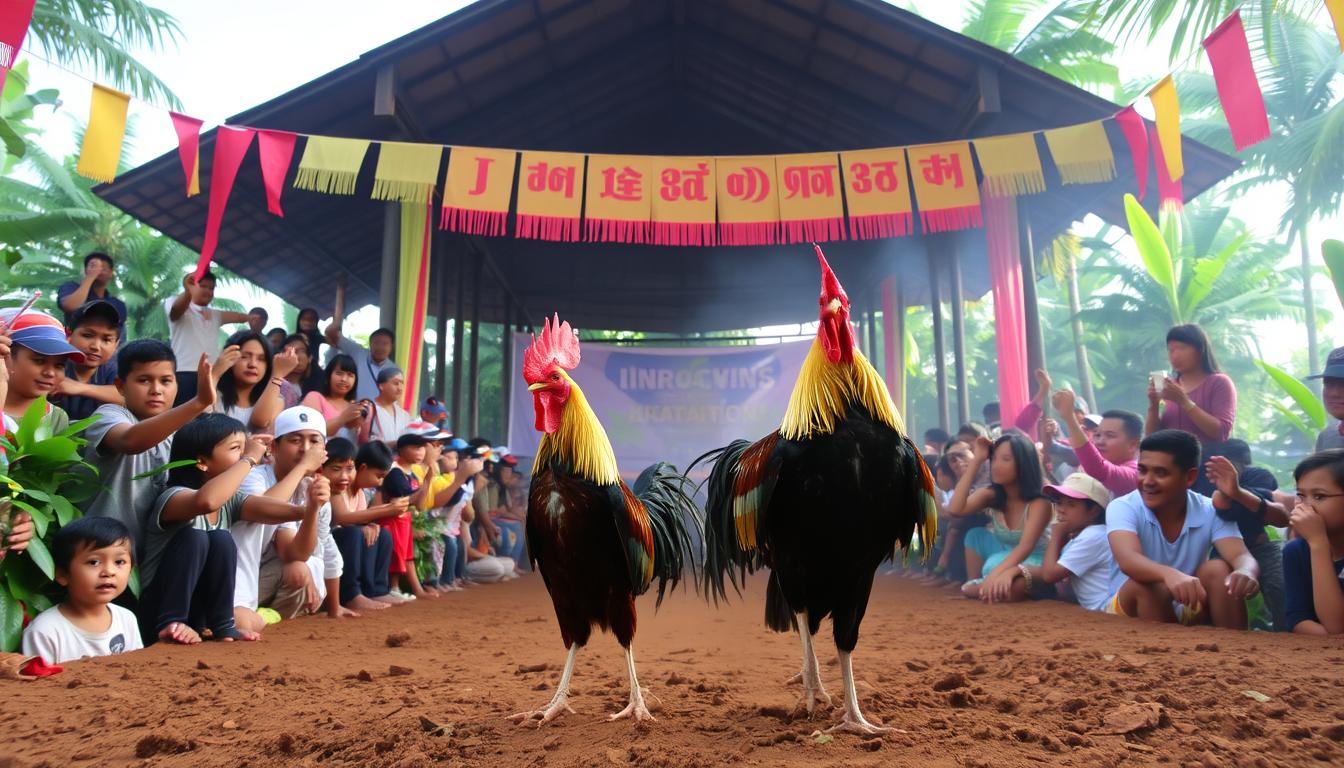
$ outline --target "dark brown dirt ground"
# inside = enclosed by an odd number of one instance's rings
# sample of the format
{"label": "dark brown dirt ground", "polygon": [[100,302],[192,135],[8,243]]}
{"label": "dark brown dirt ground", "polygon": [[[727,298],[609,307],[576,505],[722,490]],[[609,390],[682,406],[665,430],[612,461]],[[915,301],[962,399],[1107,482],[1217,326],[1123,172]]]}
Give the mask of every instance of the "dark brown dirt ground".
{"label": "dark brown dirt ground", "polygon": [[[291,765],[707,766],[714,765],[956,766],[1279,765],[1344,764],[1344,643],[1298,637],[1159,626],[1092,614],[1058,603],[988,607],[890,576],[879,576],[854,662],[864,709],[901,730],[880,740],[841,734],[823,744],[810,734],[839,721],[838,711],[822,712],[814,721],[789,715],[799,691],[783,681],[800,666],[797,638],[770,633],[761,626],[762,581],[732,605],[714,610],[688,591],[673,593],[656,616],[646,599],[635,647],[642,684],[661,701],[655,725],[604,722],[604,715],[623,706],[628,691],[620,649],[609,636],[600,636],[579,656],[571,714],[539,730],[514,726],[505,716],[547,702],[565,656],[541,581],[530,575],[509,584],[483,587],[350,620],[300,619],[274,627],[262,643],[154,648],[127,656],[74,663],[55,679],[3,685],[4,766],[120,765],[268,766]],[[841,683],[826,625],[817,642],[825,684],[838,701]],[[390,648],[385,640],[394,632],[410,633],[405,645]]]}

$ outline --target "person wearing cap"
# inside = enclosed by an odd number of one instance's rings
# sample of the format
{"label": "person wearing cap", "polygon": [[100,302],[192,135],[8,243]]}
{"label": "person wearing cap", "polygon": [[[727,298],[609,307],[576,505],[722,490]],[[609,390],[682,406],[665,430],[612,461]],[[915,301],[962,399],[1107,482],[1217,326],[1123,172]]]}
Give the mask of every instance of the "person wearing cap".
{"label": "person wearing cap", "polygon": [[1106,411],[1095,434],[1095,439],[1090,439],[1083,427],[1079,412],[1075,407],[1076,397],[1072,391],[1060,390],[1052,396],[1053,405],[1066,426],[1070,444],[1078,457],[1078,468],[1102,482],[1113,495],[1118,497],[1134,491],[1138,486],[1138,469],[1137,452],[1142,437],[1143,421],[1137,414],[1119,409]]}
{"label": "person wearing cap", "polygon": [[438,588],[445,591],[457,591],[465,586],[465,551],[460,545],[463,510],[469,500],[468,493],[475,475],[481,471],[484,462],[482,458],[462,455],[469,446],[467,442],[458,437],[443,441],[440,462],[440,474],[431,480],[431,506],[442,510],[443,523],[441,533],[441,541],[444,551],[442,566],[436,579]]}
{"label": "person wearing cap", "polygon": [[85,256],[83,263],[83,272],[80,281],[68,281],[59,286],[57,293],[57,302],[64,315],[64,325],[73,327],[73,314],[86,303],[96,300],[106,301],[114,306],[120,319],[118,330],[119,338],[125,339],[124,321],[127,315],[127,307],[123,301],[110,293],[108,289],[115,276],[114,271],[114,262],[111,256],[102,252],[92,252]]}
{"label": "person wearing cap", "polygon": [[[168,321],[171,345],[180,365],[189,366],[204,353],[214,360],[221,352],[219,335],[223,324],[247,323],[248,315],[242,312],[218,310],[209,306],[214,297],[216,278],[208,269],[198,281],[193,275],[185,275],[182,281],[183,291],[163,302]],[[177,372],[179,385],[178,397],[182,400],[189,399],[195,390],[195,370],[183,369]]]}
{"label": "person wearing cap", "polygon": [[491,519],[501,531],[498,556],[513,558],[519,570],[526,568],[527,560],[524,527],[526,516],[525,494],[521,503],[516,503],[516,493],[520,484],[520,477],[517,471],[519,462],[507,446],[492,447],[492,455],[499,459],[494,471],[495,480],[499,487],[499,507],[491,512]]}
{"label": "person wearing cap", "polygon": [[[393,594],[403,597],[408,594],[414,598],[439,597],[438,591],[423,586],[419,580],[415,564],[415,550],[412,520],[413,510],[423,508],[430,486],[415,471],[415,466],[425,464],[430,441],[423,433],[409,432],[396,437],[396,458],[372,504],[374,506],[391,502],[396,499],[407,498],[409,508],[406,512],[378,519],[378,523],[392,535],[393,554],[389,569],[389,583],[393,585]],[[428,465],[425,477],[431,479],[438,474],[437,463]],[[406,582],[407,591],[399,589],[402,578]]]}
{"label": "person wearing cap", "polygon": [[429,397],[422,403],[419,414],[420,420],[433,424],[442,430],[447,428],[448,412],[445,405],[441,401],[434,397]]}
{"label": "person wearing cap", "polygon": [[8,386],[3,409],[4,413],[19,423],[28,410],[42,398],[47,398],[41,424],[55,434],[63,431],[69,425],[69,418],[64,410],[49,401],[57,394],[60,381],[63,377],[66,360],[84,362],[84,354],[68,342],[64,327],[52,316],[37,310],[29,309],[20,315],[14,310],[0,311],[0,321],[8,327],[12,348],[5,360],[8,373]]}
{"label": "person wearing cap", "polygon": [[124,404],[124,399],[115,385],[117,377],[116,350],[119,344],[122,318],[113,304],[101,299],[88,302],[68,315],[68,341],[85,355],[82,363],[69,358],[65,365],[65,375],[57,387],[58,396],[53,400],[75,421],[87,418],[103,403]]}
{"label": "person wearing cap", "polygon": [[1105,513],[1112,496],[1100,481],[1082,472],[1075,472],[1057,484],[1045,485],[1043,492],[1053,505],[1055,520],[1041,566],[1019,565],[1020,580],[1015,581],[1010,600],[1056,596],[1075,602],[1087,610],[1102,611],[1111,597],[1110,585],[1118,570],[1107,539]]}
{"label": "person wearing cap", "polygon": [[1317,437],[1315,445],[1315,452],[1344,448],[1344,347],[1337,347],[1329,353],[1322,373],[1306,377],[1310,379],[1321,379],[1323,402],[1331,420]]}

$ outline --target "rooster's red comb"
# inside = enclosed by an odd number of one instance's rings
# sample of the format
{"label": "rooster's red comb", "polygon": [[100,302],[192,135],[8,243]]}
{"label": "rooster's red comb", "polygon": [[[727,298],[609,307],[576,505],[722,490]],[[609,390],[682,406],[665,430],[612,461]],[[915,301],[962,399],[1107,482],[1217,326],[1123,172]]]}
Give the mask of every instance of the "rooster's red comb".
{"label": "rooster's red comb", "polygon": [[524,354],[523,373],[526,380],[535,382],[544,378],[552,365],[557,365],[565,370],[573,370],[580,362],[579,338],[568,322],[561,322],[556,314],[553,319],[546,319],[540,336],[534,335],[533,341]]}
{"label": "rooster's red comb", "polygon": [[847,301],[847,295],[828,263],[820,246],[814,243],[814,247],[822,273],[822,299],[842,298]]}

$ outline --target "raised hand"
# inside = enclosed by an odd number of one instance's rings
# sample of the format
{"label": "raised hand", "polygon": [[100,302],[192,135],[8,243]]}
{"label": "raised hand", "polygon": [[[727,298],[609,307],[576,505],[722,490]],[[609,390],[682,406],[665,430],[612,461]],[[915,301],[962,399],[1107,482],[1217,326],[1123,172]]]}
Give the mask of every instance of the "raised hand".
{"label": "raised hand", "polygon": [[1205,469],[1208,479],[1213,482],[1217,490],[1230,500],[1235,500],[1239,490],[1239,477],[1236,467],[1224,456],[1214,456],[1206,463]]}
{"label": "raised hand", "polygon": [[1035,376],[1038,386],[1036,393],[1032,400],[1043,408],[1047,400],[1052,386],[1052,380],[1046,369],[1036,369]]}
{"label": "raised hand", "polygon": [[982,463],[988,460],[992,452],[993,444],[988,438],[982,435],[977,437],[973,445],[973,455],[976,463]]}
{"label": "raised hand", "polygon": [[248,439],[244,451],[244,456],[250,458],[259,463],[267,454],[274,439],[272,435],[260,433],[251,435]]}
{"label": "raised hand", "polygon": [[1069,389],[1062,389],[1053,393],[1051,400],[1053,406],[1058,414],[1065,418],[1069,418],[1075,411],[1077,398],[1075,393]]}
{"label": "raised hand", "polygon": [[1170,378],[1165,378],[1162,389],[1161,394],[1162,399],[1180,406],[1183,406],[1188,400],[1188,395],[1178,382]]}
{"label": "raised hand", "polygon": [[195,400],[206,410],[212,408],[217,400],[216,384],[213,367],[207,354],[203,353],[199,359],[197,371],[197,389]]}
{"label": "raised hand", "polygon": [[0,542],[0,555],[6,550],[12,552],[20,552],[26,550],[34,534],[34,528],[31,518],[27,512],[17,512],[11,519],[11,524],[8,536],[4,542]]}
{"label": "raised hand", "polygon": [[297,368],[298,363],[296,350],[291,346],[273,357],[272,370],[273,375],[282,379],[285,378]]}
{"label": "raised hand", "polygon": [[305,474],[312,474],[320,470],[327,460],[327,450],[325,445],[316,445],[307,448],[304,453],[300,462],[300,466],[305,470]]}
{"label": "raised hand", "polygon": [[214,380],[213,384],[217,385],[219,378],[236,364],[241,357],[241,349],[239,345],[230,345],[224,349],[216,360],[213,366],[213,376]]}
{"label": "raised hand", "polygon": [[319,508],[323,505],[330,502],[331,494],[331,488],[329,479],[323,475],[318,475],[314,480],[308,491],[308,505],[311,510],[315,510]]}

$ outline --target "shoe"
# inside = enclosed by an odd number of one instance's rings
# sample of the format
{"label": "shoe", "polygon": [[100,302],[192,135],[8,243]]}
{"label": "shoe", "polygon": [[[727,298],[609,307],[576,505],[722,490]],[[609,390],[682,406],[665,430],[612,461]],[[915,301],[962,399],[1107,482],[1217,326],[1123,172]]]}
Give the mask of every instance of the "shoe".
{"label": "shoe", "polygon": [[414,601],[416,598],[413,594],[405,593],[398,589],[394,589],[388,593],[398,598],[404,602]]}

